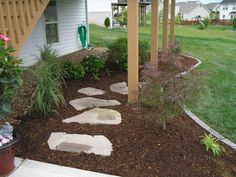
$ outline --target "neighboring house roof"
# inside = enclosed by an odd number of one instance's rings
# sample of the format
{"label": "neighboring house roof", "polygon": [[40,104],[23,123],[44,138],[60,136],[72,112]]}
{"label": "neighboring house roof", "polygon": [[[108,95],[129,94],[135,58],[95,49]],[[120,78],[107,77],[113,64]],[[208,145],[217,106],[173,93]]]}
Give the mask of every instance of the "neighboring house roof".
{"label": "neighboring house roof", "polygon": [[216,3],[209,3],[204,5],[211,11],[213,11],[213,9],[217,7],[218,5],[219,7],[219,3],[215,2]]}
{"label": "neighboring house roof", "polygon": [[209,10],[205,5],[198,1],[185,1],[187,2],[182,2],[176,3],[176,6],[179,7],[179,13],[183,14],[187,14],[189,13],[194,9],[200,5],[202,5],[205,9],[209,11]]}
{"label": "neighboring house roof", "polygon": [[236,0],[224,0],[220,3],[223,4],[225,4],[236,3]]}

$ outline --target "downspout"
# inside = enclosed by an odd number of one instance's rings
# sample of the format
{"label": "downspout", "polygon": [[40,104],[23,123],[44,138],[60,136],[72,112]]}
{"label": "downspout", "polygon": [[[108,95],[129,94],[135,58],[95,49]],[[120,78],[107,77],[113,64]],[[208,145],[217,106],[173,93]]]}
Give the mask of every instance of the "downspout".
{"label": "downspout", "polygon": [[85,6],[86,15],[86,19],[87,33],[87,41],[90,46],[90,31],[88,19],[88,4],[87,0],[85,0],[85,4],[86,8]]}

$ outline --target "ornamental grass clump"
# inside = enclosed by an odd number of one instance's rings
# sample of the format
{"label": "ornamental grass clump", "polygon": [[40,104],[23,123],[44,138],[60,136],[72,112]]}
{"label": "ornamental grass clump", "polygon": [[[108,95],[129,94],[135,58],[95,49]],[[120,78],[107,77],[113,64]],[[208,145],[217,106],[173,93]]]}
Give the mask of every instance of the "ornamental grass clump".
{"label": "ornamental grass clump", "polygon": [[45,119],[49,114],[57,112],[57,108],[61,107],[60,106],[65,104],[65,101],[62,90],[62,85],[64,81],[63,75],[60,63],[57,59],[56,51],[54,50],[49,46],[46,46],[40,50],[40,54],[39,61],[33,74],[34,74],[35,78],[36,78],[37,84],[36,88],[32,96],[31,103],[29,110],[29,114],[35,116],[43,116]]}
{"label": "ornamental grass clump", "polygon": [[201,145],[202,143],[205,147],[207,152],[208,151],[210,151],[208,150],[212,151],[212,153],[216,156],[221,156],[225,151],[224,147],[223,147],[219,144],[217,139],[212,136],[214,135],[208,134],[210,135],[205,134],[205,135],[201,141]]}
{"label": "ornamental grass clump", "polygon": [[192,72],[187,75],[181,75],[177,69],[173,66],[174,64],[170,61],[165,64],[165,70],[161,71],[160,69],[155,66],[148,65],[142,73],[144,81],[147,82],[140,93],[139,100],[141,107],[146,108],[144,107],[150,108],[149,114],[145,115],[149,118],[154,118],[157,122],[161,122],[163,126],[163,129],[166,129],[166,121],[169,119],[175,118],[183,113],[183,108],[181,107],[185,104],[195,102],[200,88],[200,75],[196,73]]}

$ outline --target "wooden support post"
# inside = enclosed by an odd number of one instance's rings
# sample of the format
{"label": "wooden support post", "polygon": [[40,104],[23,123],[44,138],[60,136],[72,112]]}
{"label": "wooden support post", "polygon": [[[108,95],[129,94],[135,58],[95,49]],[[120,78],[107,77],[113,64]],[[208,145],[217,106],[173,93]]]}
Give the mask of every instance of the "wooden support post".
{"label": "wooden support post", "polygon": [[139,24],[138,16],[139,4],[139,0],[128,0],[128,102],[130,103],[134,103],[138,101],[138,58],[139,54],[138,45],[138,29],[139,27],[138,22]]}
{"label": "wooden support post", "polygon": [[164,7],[163,11],[164,9],[163,18],[163,32],[162,47],[162,58],[164,62],[165,60],[168,55],[168,30],[169,14],[169,0],[164,0]]}
{"label": "wooden support post", "polygon": [[174,44],[175,40],[175,6],[176,0],[171,0],[171,17],[170,32],[170,46],[171,48]]}
{"label": "wooden support post", "polygon": [[158,61],[158,14],[159,10],[158,5],[158,0],[152,0],[151,11],[152,15],[151,13],[151,64],[153,65],[157,65]]}

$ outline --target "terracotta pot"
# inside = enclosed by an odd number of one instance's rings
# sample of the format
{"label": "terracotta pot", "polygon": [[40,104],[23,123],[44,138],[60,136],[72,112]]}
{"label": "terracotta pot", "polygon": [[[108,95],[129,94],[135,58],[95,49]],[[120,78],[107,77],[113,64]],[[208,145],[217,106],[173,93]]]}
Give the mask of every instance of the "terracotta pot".
{"label": "terracotta pot", "polygon": [[4,146],[0,147],[0,176],[3,176],[9,174],[14,168],[14,164],[15,150],[15,146],[17,142],[18,142],[20,137],[19,136],[15,131],[13,134],[14,140],[9,143],[5,144]]}

